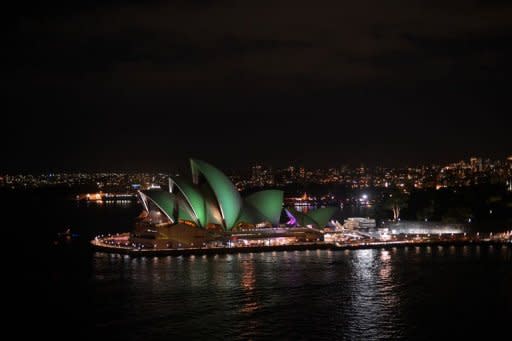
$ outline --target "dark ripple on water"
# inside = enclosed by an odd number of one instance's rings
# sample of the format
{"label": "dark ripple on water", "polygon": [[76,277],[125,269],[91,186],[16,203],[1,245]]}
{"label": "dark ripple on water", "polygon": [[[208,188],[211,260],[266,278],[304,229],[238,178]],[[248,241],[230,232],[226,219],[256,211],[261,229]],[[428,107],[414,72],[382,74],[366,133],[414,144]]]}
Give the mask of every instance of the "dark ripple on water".
{"label": "dark ripple on water", "polygon": [[[93,304],[95,332],[127,340],[148,337],[155,339],[187,338],[192,339],[371,339],[436,338],[436,325],[449,319],[466,323],[487,321],[500,322],[511,309],[511,250],[485,250],[465,247],[456,249],[432,250],[425,248],[383,250],[275,252],[233,255],[194,257],[133,258],[97,253],[94,257],[94,269],[90,287],[94,292]],[[476,292],[493,289],[493,295],[487,295],[487,301],[468,303],[468,298]]]}

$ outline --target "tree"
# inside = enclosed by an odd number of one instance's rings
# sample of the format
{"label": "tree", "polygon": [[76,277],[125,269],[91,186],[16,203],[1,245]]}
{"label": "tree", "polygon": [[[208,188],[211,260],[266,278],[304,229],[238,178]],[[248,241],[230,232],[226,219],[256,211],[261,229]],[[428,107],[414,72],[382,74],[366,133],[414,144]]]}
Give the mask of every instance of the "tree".
{"label": "tree", "polygon": [[430,200],[427,206],[417,210],[416,216],[418,220],[427,220],[432,219],[433,216],[435,212],[435,204],[433,200]]}
{"label": "tree", "polygon": [[385,200],[384,201],[384,208],[385,208],[392,211],[393,213],[393,218],[396,222],[399,218],[400,216],[401,209],[405,208],[408,206],[407,199],[408,199],[404,193],[397,191],[394,192],[389,194]]}
{"label": "tree", "polygon": [[460,205],[455,207],[449,208],[443,216],[442,219],[445,222],[466,222],[472,217],[473,213],[471,209],[470,208],[465,206]]}

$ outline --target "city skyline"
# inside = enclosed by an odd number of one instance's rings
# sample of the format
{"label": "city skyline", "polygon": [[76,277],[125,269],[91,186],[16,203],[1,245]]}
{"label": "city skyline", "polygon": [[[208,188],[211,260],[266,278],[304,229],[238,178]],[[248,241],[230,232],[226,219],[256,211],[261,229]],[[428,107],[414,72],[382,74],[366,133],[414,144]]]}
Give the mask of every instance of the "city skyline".
{"label": "city skyline", "polygon": [[[450,159],[444,159],[440,158],[433,161],[426,160],[409,163],[399,162],[394,163],[389,162],[385,163],[377,163],[370,160],[356,162],[342,161],[336,162],[331,159],[323,163],[317,163],[312,161],[296,160],[288,160],[282,159],[276,163],[267,159],[241,161],[233,163],[218,160],[217,163],[231,165],[223,167],[227,170],[229,174],[244,174],[252,172],[252,167],[257,166],[261,166],[267,168],[286,168],[292,166],[297,168],[302,167],[310,169],[347,168],[358,168],[362,167],[372,169],[382,168],[393,169],[416,168],[438,166],[442,166],[460,162],[468,162],[475,157],[481,160],[506,163],[512,159],[512,153],[503,153],[502,157],[494,157],[478,155],[472,153],[464,152],[465,157]],[[172,172],[177,173],[186,171],[188,166],[184,158],[170,165],[162,167],[154,166],[142,167],[137,165],[109,166],[103,166],[93,167],[87,166],[81,167],[61,165],[36,168],[13,168],[5,167],[0,168],[0,174],[22,175],[23,174],[30,175],[60,173],[64,174],[79,173],[160,173]],[[213,158],[207,157],[203,159],[211,160]]]}
{"label": "city skyline", "polygon": [[[352,189],[373,187],[396,188],[406,191],[418,189],[470,186],[482,184],[505,184],[510,192],[512,189],[512,155],[505,160],[495,160],[473,157],[468,160],[462,160],[445,164],[435,164],[412,167],[376,167],[340,165],[340,167],[310,168],[294,165],[290,165],[286,167],[270,167],[260,164],[255,164],[240,171],[232,173],[226,173],[234,183],[238,190],[260,187],[285,186],[293,184],[314,184],[341,185]],[[170,177],[180,177],[188,172],[182,173],[176,171],[170,172],[70,172],[60,172],[37,174],[0,174],[0,187],[29,187],[42,187],[54,185],[66,185],[70,186],[94,184],[99,189],[103,188],[131,190],[134,184],[150,189],[155,184],[166,185]]]}

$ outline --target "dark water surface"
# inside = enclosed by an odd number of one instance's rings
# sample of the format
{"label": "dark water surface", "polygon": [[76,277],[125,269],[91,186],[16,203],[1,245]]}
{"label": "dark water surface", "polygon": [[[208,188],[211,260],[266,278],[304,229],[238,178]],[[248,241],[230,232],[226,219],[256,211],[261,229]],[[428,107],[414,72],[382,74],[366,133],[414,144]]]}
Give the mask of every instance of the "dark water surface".
{"label": "dark water surface", "polygon": [[93,255],[89,290],[94,291],[86,310],[94,311],[94,323],[97,332],[117,335],[124,339],[136,339],[145,335],[160,338],[185,336],[196,338],[223,337],[231,339],[244,339],[274,337],[279,339],[311,336],[322,339],[341,337],[356,338],[395,338],[419,336],[435,338],[441,324],[456,328],[507,322],[511,311],[511,249],[466,247],[437,249],[417,248],[390,250],[363,250],[343,252],[321,251],[284,252],[202,257],[133,258],[97,253]]}
{"label": "dark water surface", "polygon": [[[10,203],[8,231],[22,229],[29,238],[19,243],[23,254],[12,256],[21,280],[15,293],[19,304],[15,316],[26,322],[27,331],[36,330],[42,336],[117,340],[258,339],[324,339],[472,339],[477,336],[489,339],[509,332],[512,309],[512,248],[490,247],[429,247],[383,250],[274,252],[196,257],[137,258],[92,252],[86,241],[96,233],[107,231],[125,231],[141,208],[135,205],[111,206],[77,205],[74,201],[35,199],[22,207],[19,198]],[[69,226],[81,236],[71,243],[53,245],[54,233]]]}

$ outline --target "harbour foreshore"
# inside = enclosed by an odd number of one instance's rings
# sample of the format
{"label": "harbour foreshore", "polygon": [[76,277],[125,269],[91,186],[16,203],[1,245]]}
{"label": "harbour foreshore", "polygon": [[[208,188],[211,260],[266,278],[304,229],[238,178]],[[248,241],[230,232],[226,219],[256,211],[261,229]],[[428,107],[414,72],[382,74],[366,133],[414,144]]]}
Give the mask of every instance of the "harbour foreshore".
{"label": "harbour foreshore", "polygon": [[345,250],[372,249],[386,249],[410,247],[435,247],[466,246],[470,245],[481,246],[512,247],[512,241],[500,239],[464,239],[423,241],[409,240],[378,242],[362,242],[341,244],[337,243],[314,242],[306,243],[298,243],[281,245],[259,246],[210,247],[194,248],[162,249],[143,249],[126,246],[117,246],[104,243],[101,239],[95,239],[91,241],[92,247],[97,251],[127,255],[136,257],[145,256],[176,256],[199,255],[233,254],[242,253],[257,253],[262,252],[285,251],[324,250],[330,250],[334,251]]}

